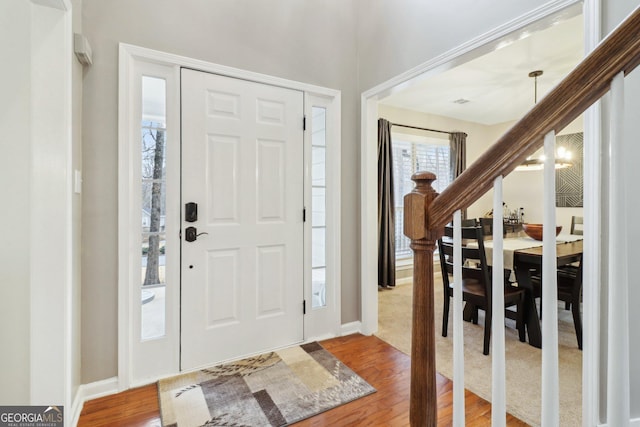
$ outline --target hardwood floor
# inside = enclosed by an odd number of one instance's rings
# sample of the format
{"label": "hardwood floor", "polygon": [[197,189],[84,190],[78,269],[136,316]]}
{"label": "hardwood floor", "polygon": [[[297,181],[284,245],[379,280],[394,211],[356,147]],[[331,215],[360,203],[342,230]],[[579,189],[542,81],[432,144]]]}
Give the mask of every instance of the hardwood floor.
{"label": "hardwood floor", "polygon": [[[299,427],[308,426],[380,426],[397,427],[409,425],[410,358],[375,336],[366,336],[355,334],[320,342],[324,347],[378,390],[377,392],[295,424]],[[83,408],[78,425],[82,427],[105,426],[131,426],[142,427],[161,426],[156,384],[146,386],[86,402]],[[491,422],[491,404],[466,390],[466,426],[489,426]],[[437,381],[438,403],[438,426],[448,426],[452,424],[452,382],[438,374]],[[526,426],[527,424],[509,415],[506,422],[510,426]]]}

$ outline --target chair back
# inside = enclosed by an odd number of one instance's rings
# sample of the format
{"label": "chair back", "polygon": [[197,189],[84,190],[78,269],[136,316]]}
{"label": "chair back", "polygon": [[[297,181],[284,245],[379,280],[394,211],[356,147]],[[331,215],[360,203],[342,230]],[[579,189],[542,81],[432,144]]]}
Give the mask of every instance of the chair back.
{"label": "chair back", "polygon": [[493,234],[493,218],[490,218],[483,217],[479,218],[479,224],[481,225],[483,233],[486,236],[492,236]]}
{"label": "chair back", "polygon": [[570,234],[575,235],[583,235],[583,217],[581,216],[572,216],[570,232]]}
{"label": "chair back", "polygon": [[478,223],[477,219],[473,218],[469,219],[462,219],[461,222],[461,226],[464,227],[474,227],[478,225]]}
{"label": "chair back", "polygon": [[[462,238],[467,245],[471,242],[477,242],[477,247],[464,246],[461,248],[462,256],[462,279],[474,279],[485,288],[485,295],[490,299],[491,291],[491,273],[486,261],[483,230],[481,226],[473,227],[462,227]],[[444,236],[438,240],[439,255],[445,290],[447,293],[450,285],[449,276],[453,275],[454,250],[453,247],[453,227],[446,225]]]}

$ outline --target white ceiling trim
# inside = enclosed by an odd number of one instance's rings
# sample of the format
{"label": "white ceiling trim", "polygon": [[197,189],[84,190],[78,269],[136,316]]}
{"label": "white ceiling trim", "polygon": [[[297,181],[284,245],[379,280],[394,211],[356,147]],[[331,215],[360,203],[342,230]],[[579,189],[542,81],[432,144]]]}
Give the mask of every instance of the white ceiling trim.
{"label": "white ceiling trim", "polygon": [[559,14],[558,16],[567,19],[582,12],[582,0],[560,0],[548,3],[530,12],[502,25],[443,54],[419,65],[384,82],[364,92],[361,97],[369,99],[373,98],[378,99],[386,97],[400,90],[405,89],[413,83],[422,79],[431,74],[451,68],[495,50],[506,42],[516,40],[528,33],[542,22],[549,16]]}

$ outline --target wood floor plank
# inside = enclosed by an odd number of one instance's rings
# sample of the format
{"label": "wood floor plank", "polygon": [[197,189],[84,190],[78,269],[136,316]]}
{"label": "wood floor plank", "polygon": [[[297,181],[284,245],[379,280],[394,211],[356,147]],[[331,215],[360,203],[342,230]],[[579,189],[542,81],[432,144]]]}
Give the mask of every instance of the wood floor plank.
{"label": "wood floor plank", "polygon": [[[298,427],[313,426],[371,426],[406,427],[409,423],[410,357],[374,336],[366,336],[355,334],[320,342],[325,348],[373,386],[377,392],[294,424]],[[156,384],[152,384],[113,395],[86,402],[80,416],[78,427],[124,426],[143,427],[161,427]],[[466,390],[466,426],[491,426],[491,404]],[[438,374],[437,379],[438,407],[438,426],[448,426],[452,424],[452,382]],[[518,427],[528,425],[508,414],[507,425]]]}
{"label": "wood floor plank", "polygon": [[78,427],[124,426],[140,427],[157,427],[161,426],[160,414],[158,402],[157,386],[153,384],[146,386],[129,390],[116,394],[92,400],[85,403],[80,416]]}

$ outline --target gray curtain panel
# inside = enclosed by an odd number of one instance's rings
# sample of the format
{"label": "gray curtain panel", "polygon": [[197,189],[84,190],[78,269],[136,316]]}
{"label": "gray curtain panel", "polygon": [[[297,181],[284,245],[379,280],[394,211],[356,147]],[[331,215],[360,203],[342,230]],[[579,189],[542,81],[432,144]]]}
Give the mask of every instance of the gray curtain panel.
{"label": "gray curtain panel", "polygon": [[391,123],[384,119],[378,119],[378,240],[378,287],[390,287],[395,286],[395,209],[393,185],[393,166],[391,132]]}
{"label": "gray curtain panel", "polygon": [[450,161],[452,177],[451,178],[452,181],[466,169],[466,133],[460,132],[452,132],[449,137],[450,149]]}
{"label": "gray curtain panel", "polygon": [[[450,154],[450,162],[451,182],[462,173],[466,168],[466,140],[467,134],[462,132],[453,132],[449,134]],[[465,208],[462,212],[462,217],[463,219],[467,217],[467,212]]]}

